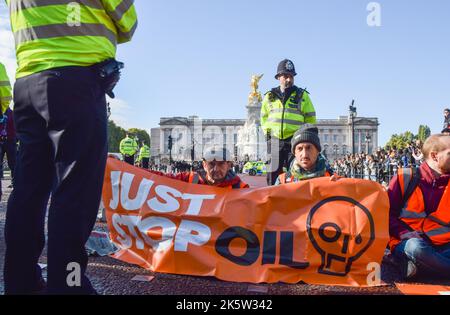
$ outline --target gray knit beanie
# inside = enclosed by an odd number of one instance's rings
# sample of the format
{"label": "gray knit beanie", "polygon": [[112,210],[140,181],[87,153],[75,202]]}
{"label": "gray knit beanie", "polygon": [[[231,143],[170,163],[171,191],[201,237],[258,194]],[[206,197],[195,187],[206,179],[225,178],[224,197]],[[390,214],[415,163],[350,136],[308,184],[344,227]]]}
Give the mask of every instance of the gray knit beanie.
{"label": "gray knit beanie", "polygon": [[315,125],[306,123],[308,124],[303,125],[297,130],[292,138],[291,143],[291,150],[294,155],[295,153],[295,147],[300,143],[308,142],[313,144],[318,150],[320,153],[321,151],[321,147],[320,140],[318,134],[318,129]]}

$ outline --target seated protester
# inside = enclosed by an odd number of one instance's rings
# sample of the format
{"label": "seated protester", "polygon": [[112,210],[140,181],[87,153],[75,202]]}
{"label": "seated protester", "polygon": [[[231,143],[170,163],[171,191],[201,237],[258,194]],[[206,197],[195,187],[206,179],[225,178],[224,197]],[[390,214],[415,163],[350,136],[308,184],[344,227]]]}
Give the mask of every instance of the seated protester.
{"label": "seated protester", "polygon": [[450,110],[449,108],[445,108],[447,109],[444,109],[444,123],[443,130],[440,132],[447,135],[450,134]]}
{"label": "seated protester", "polygon": [[230,152],[222,147],[213,147],[206,150],[204,154],[202,163],[203,169],[199,170],[200,171],[183,172],[175,174],[166,174],[155,171],[149,171],[155,174],[195,184],[208,185],[232,189],[249,188],[249,185],[242,181],[239,176],[234,173],[233,168],[233,164]]}
{"label": "seated protester", "polygon": [[392,179],[388,191],[390,202],[390,233],[391,239],[389,245],[394,258],[399,262],[401,268],[402,276],[407,279],[417,274],[450,278],[450,146],[450,135],[439,134],[429,137],[425,142],[422,150],[425,160],[418,169],[407,168],[399,170],[398,174]]}
{"label": "seated protester", "polygon": [[335,174],[325,157],[320,154],[321,150],[320,140],[318,134],[318,128],[311,124],[305,124],[299,128],[292,138],[291,143],[291,150],[295,157],[288,172],[279,175],[275,183],[277,185],[320,177],[331,177],[331,180],[336,180],[340,177]]}

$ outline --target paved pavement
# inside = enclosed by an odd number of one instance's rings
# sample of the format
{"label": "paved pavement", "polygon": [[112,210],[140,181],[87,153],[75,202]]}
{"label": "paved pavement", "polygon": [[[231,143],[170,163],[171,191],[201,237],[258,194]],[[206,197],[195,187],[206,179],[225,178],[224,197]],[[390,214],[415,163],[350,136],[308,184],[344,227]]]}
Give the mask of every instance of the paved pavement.
{"label": "paved pavement", "polygon": [[[96,289],[100,294],[111,295],[133,294],[140,295],[257,295],[262,293],[248,291],[254,284],[228,282],[209,277],[203,277],[157,273],[151,272],[139,267],[122,262],[109,257],[90,257],[87,273]],[[363,294],[367,295],[400,294],[393,282],[396,278],[396,271],[389,264],[382,264],[382,279],[390,283],[385,286],[369,288],[353,288],[329,286],[309,285],[301,283],[297,284],[286,284],[282,283],[257,285],[257,290],[268,290],[263,294],[276,295],[303,295],[307,294],[318,295],[330,295]],[[4,239],[4,229],[6,205],[7,199],[11,190],[6,187],[10,180],[3,180],[2,184],[4,193],[0,205],[0,269],[3,270],[3,260],[5,248]],[[265,186],[265,177],[255,177],[243,176],[244,181],[248,182],[251,186]],[[139,281],[131,280],[137,275],[142,275],[155,277],[150,281]],[[95,229],[100,230],[107,230],[106,224],[98,222]],[[0,293],[3,294],[3,272],[0,272]],[[39,262],[46,264],[46,255],[45,250]]]}

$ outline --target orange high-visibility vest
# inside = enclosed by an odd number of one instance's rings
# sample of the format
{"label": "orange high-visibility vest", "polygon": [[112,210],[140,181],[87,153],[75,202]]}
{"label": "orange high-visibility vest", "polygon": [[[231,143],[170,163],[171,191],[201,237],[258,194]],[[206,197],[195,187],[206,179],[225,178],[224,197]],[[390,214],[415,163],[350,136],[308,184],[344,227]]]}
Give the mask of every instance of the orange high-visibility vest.
{"label": "orange high-visibility vest", "polygon": [[[236,189],[243,188],[247,188],[249,187],[248,184],[247,184],[241,180],[240,181],[232,185],[225,187],[220,187],[223,188],[227,188]],[[198,173],[194,172],[190,172],[189,174],[189,178],[188,182],[190,183],[197,184],[199,183],[199,179],[200,177]]]}
{"label": "orange high-visibility vest", "polygon": [[[450,181],[449,181],[436,211],[427,215],[426,211],[423,194],[418,184],[406,202],[404,207],[400,213],[399,219],[405,223],[412,229],[419,232],[422,232],[436,246],[448,244],[450,240]],[[412,177],[413,172],[411,168],[406,168],[404,169],[399,169],[398,176],[400,186],[403,197],[413,176]],[[391,237],[391,248],[400,242],[399,240]]]}

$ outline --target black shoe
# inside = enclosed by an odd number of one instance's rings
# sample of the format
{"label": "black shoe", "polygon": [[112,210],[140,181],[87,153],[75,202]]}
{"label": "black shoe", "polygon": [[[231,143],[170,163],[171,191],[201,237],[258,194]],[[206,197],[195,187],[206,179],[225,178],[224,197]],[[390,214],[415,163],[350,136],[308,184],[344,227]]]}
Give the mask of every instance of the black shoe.
{"label": "black shoe", "polygon": [[30,295],[45,295],[47,292],[47,285],[46,281],[42,278],[41,278],[36,286],[36,287],[37,288],[30,292]]}

